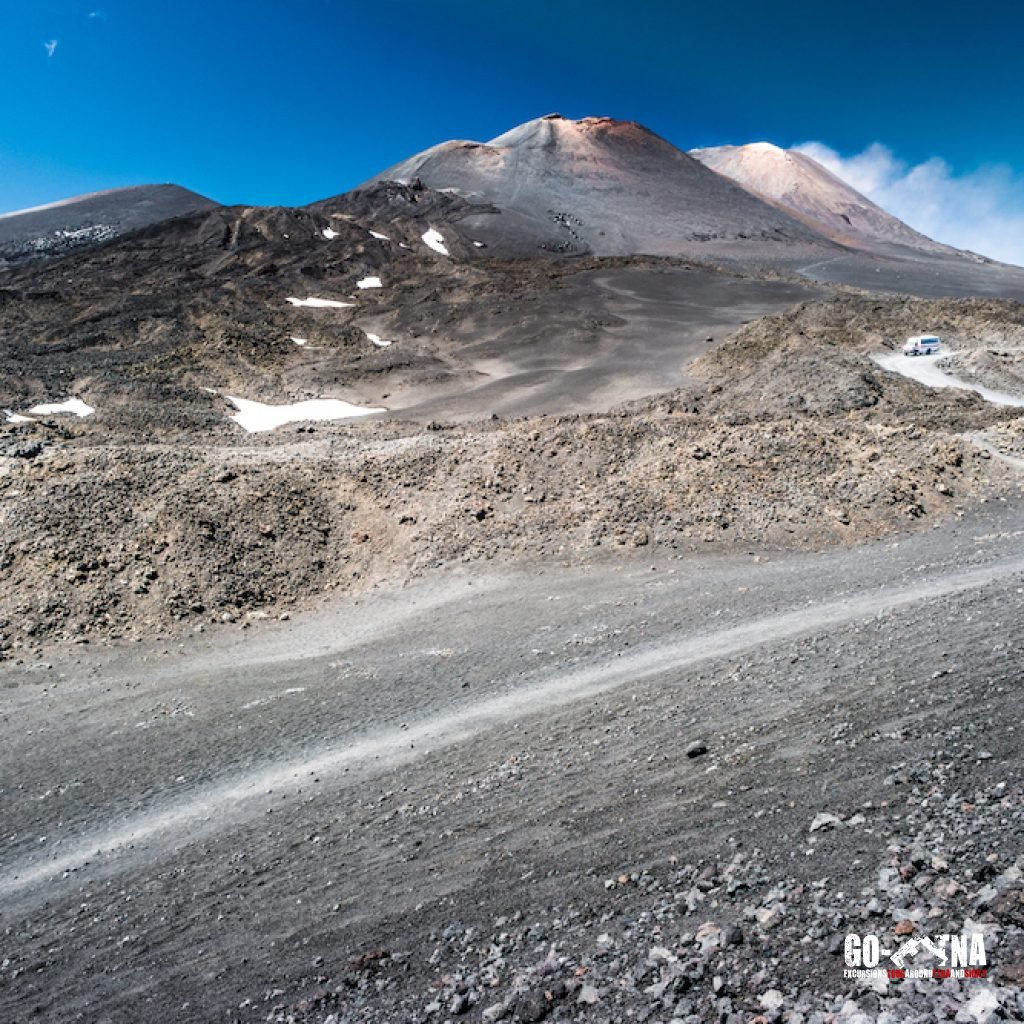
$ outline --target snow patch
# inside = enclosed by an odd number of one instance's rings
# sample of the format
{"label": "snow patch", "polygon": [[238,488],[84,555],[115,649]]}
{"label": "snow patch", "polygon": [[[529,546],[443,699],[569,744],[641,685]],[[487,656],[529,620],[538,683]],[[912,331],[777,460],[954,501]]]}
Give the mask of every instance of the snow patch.
{"label": "snow patch", "polygon": [[314,421],[330,421],[364,416],[386,412],[384,408],[357,406],[338,399],[314,399],[286,405],[270,405],[231,396],[225,396],[239,411],[229,417],[249,432],[265,432],[290,423]]}
{"label": "snow patch", "polygon": [[432,227],[421,236],[424,243],[432,250],[446,256],[451,256],[444,243],[444,239],[438,230]]}
{"label": "snow patch", "polygon": [[39,415],[72,414],[82,418],[92,415],[96,410],[78,398],[72,398],[60,403],[52,403],[36,405],[28,410],[32,414]]}
{"label": "snow patch", "polygon": [[10,424],[27,423],[35,422],[31,418],[15,413],[9,409],[4,409],[5,422]]}
{"label": "snow patch", "polygon": [[389,237],[386,235],[370,229],[369,234],[374,238],[380,240],[386,241],[390,241]]}
{"label": "snow patch", "polygon": [[337,237],[339,233],[335,231],[329,227],[325,227],[322,231],[323,236],[328,240],[332,240]]}
{"label": "snow patch", "polygon": [[478,248],[482,248],[485,247],[485,243],[480,241],[474,240],[473,245]]}
{"label": "snow patch", "polygon": [[308,339],[293,336],[289,338],[293,343],[299,346],[306,346],[308,343]]}
{"label": "snow patch", "polygon": [[937,358],[946,358],[957,353],[946,351],[940,357],[916,356],[906,356],[899,352],[872,355],[872,359],[884,369],[897,373],[933,388],[955,388],[974,391],[987,401],[998,405],[1024,407],[1024,397],[991,389],[962,379],[941,369],[937,364]]}
{"label": "snow patch", "polygon": [[382,288],[382,283],[380,276],[368,276],[357,282],[357,288],[361,289]]}
{"label": "snow patch", "polygon": [[[248,710],[269,704],[278,699],[279,695],[276,694],[264,697],[257,698],[242,705],[242,710]],[[284,690],[280,695],[289,695],[298,694],[306,692],[306,687],[292,687]]]}
{"label": "snow patch", "polygon": [[345,308],[354,306],[354,303],[314,297],[308,297],[304,299],[293,297],[287,297],[286,301],[297,307],[330,308]]}
{"label": "snow patch", "polygon": [[365,332],[368,339],[375,347],[382,348],[390,347],[393,343],[389,340],[385,340],[375,333]]}

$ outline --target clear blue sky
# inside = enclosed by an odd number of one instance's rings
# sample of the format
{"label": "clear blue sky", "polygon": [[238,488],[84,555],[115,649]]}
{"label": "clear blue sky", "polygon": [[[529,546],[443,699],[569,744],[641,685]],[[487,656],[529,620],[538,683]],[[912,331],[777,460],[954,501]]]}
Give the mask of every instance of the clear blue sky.
{"label": "clear blue sky", "polygon": [[343,191],[408,154],[450,137],[487,139],[526,119],[557,110],[569,116],[604,114],[641,121],[683,148],[766,139],[785,145],[815,139],[848,154],[879,140],[910,163],[942,155],[959,175],[991,162],[1024,172],[1024,77],[1021,73],[1024,5],[1014,2],[731,0],[514,0],[309,0],[226,2],[219,0],[0,0],[0,210],[14,209],[96,189],[145,182],[175,181],[223,202],[299,204]]}

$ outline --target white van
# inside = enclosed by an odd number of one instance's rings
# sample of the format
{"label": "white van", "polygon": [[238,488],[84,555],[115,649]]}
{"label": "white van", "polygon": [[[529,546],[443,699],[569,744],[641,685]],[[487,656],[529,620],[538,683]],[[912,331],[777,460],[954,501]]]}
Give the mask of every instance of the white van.
{"label": "white van", "polygon": [[938,353],[940,346],[940,337],[933,335],[922,335],[909,338],[904,345],[902,350],[904,355],[910,356],[927,355]]}

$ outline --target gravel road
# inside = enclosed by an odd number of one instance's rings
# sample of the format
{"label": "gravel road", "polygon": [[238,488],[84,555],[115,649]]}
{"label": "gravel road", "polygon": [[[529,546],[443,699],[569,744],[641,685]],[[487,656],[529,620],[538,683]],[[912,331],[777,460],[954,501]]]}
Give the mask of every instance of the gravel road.
{"label": "gravel road", "polygon": [[[1017,1019],[1022,950],[1020,694],[1024,648],[1024,509],[995,501],[970,518],[898,541],[824,554],[638,555],[632,560],[456,573],[338,604],[314,616],[108,650],[75,647],[43,664],[0,667],[0,858],[0,1018],[6,1021],[421,1020],[722,1020],[933,1019],[942,1000],[965,1020]],[[928,934],[982,919],[992,937],[989,981],[858,989],[843,979],[836,935],[894,927],[918,906]],[[926,844],[932,868],[916,867],[911,852]],[[878,881],[894,862],[912,872]],[[836,819],[808,832],[818,814]]]}
{"label": "gravel road", "polygon": [[956,352],[946,352],[940,359],[930,358],[909,357],[899,351],[872,356],[874,361],[884,369],[901,374],[933,388],[957,388],[974,391],[981,395],[985,400],[997,405],[1024,406],[1024,398],[1014,394],[989,388],[977,383],[969,382],[943,369],[940,364],[942,360],[955,358],[963,354]]}

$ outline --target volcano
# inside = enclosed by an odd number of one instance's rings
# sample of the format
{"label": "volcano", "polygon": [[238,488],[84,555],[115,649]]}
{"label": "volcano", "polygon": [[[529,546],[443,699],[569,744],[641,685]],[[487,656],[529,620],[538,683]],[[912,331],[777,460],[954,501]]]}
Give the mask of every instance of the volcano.
{"label": "volcano", "polygon": [[826,237],[845,246],[872,251],[886,251],[896,246],[936,255],[962,255],[959,251],[928,238],[879,207],[810,157],[798,151],[786,150],[766,141],[739,146],[726,146],[691,150],[690,155],[708,167]]}
{"label": "volcano", "polygon": [[452,191],[471,201],[491,206],[500,212],[481,213],[464,221],[467,230],[501,254],[530,255],[541,251],[572,255],[693,255],[712,252],[722,242],[735,254],[738,246],[751,250],[797,244],[827,247],[830,243],[799,220],[721,176],[641,125],[598,116],[572,120],[554,114],[527,122],[486,143],[463,141],[444,142],[389,168],[360,187],[383,181],[420,182],[434,189]]}
{"label": "volcano", "polygon": [[57,255],[88,245],[113,239],[131,231],[218,206],[214,201],[175,184],[137,186],[91,193],[45,205],[0,215],[0,265],[25,259]]}

